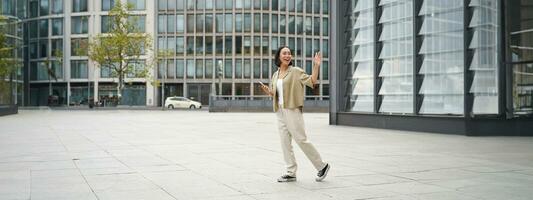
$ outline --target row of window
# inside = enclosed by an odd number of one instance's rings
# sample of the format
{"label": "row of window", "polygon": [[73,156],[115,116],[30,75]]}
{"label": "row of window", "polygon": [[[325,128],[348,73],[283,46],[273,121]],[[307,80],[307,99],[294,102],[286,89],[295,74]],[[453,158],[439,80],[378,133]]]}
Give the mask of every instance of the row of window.
{"label": "row of window", "polygon": [[[212,59],[189,59],[183,60],[182,59],[162,61],[158,64],[158,69],[157,78],[162,79],[180,79],[184,78],[193,79],[210,79],[214,78],[233,79],[270,79],[272,74],[277,71],[277,67],[271,63],[271,59],[236,59],[232,60]],[[58,60],[52,60],[51,62],[41,61],[30,62],[30,80],[44,80],[63,79],[63,63]],[[88,76],[88,60],[70,60],[70,79],[86,79]],[[133,69],[127,76],[129,78],[135,78],[145,69],[145,65],[144,61],[130,63]],[[321,68],[321,72],[319,76],[319,80],[329,80],[329,61],[323,61]],[[100,78],[110,78],[115,77],[111,68],[105,66],[100,68]],[[307,59],[305,66],[306,72],[310,74],[312,67],[312,61]],[[303,61],[297,60],[297,64]]]}
{"label": "row of window", "polygon": [[303,13],[301,12],[320,14],[329,14],[329,0],[158,0],[158,9],[161,11],[175,11],[194,10],[198,11],[209,10],[232,10],[234,9],[259,10],[285,11]]}
{"label": "row of window", "polygon": [[[44,39],[40,39],[42,40],[34,41],[30,42],[28,47],[30,59],[46,58],[50,56],[53,57],[58,57],[57,53],[62,55],[63,49],[63,39],[50,39],[52,40]],[[71,38],[71,56],[87,56],[88,40],[87,38]],[[50,47],[49,49],[49,45],[51,45]]]}
{"label": "row of window", "polygon": [[[35,62],[30,62],[30,80],[52,80],[55,78],[59,79],[63,79],[63,70],[62,63],[56,60],[50,62],[49,66],[47,66],[47,62],[43,61]],[[88,60],[70,60],[70,79],[88,79]],[[133,70],[126,75],[127,78],[134,78],[138,77],[145,68],[145,63],[142,61],[129,63]],[[109,68],[103,67],[101,71],[101,78],[108,78],[113,77]]]}
{"label": "row of window", "polygon": [[229,56],[235,54],[235,55],[256,56],[273,56],[278,47],[282,45],[288,45],[293,51],[293,55],[297,57],[312,57],[314,52],[321,51],[324,58],[329,58],[329,39],[323,39],[321,43],[319,39],[289,37],[288,40],[285,36],[280,37],[274,36],[270,37],[264,36],[263,37],[257,36],[245,36],[238,35],[234,36],[217,36],[177,37],[158,37],[158,49],[173,52],[178,56],[183,56],[183,54],[200,56],[205,53],[206,56],[213,55],[225,55]]}
{"label": "row of window", "polygon": [[[209,79],[213,78],[236,79],[247,79],[251,78],[258,79],[270,79],[272,74],[277,71],[277,67],[273,64],[271,59],[228,59],[224,60],[220,59],[195,59],[170,59],[172,60],[161,61],[158,65],[158,78],[175,79],[180,79],[186,77],[189,79]],[[329,63],[326,59],[321,66],[321,72],[319,76],[320,80],[329,80]],[[305,61],[305,65],[304,70],[311,75],[312,71],[312,62],[310,59]],[[295,60],[295,66],[301,66],[304,61],[300,60]]]}
{"label": "row of window", "polygon": [[230,13],[224,14],[192,14],[182,15],[184,14],[170,15],[160,14],[158,17],[158,33],[192,33],[196,32],[201,33],[205,32],[210,33],[230,33],[234,31],[238,33],[241,32],[253,32],[257,33],[261,32],[266,33],[279,33],[283,34],[287,33],[291,34],[320,35],[328,36],[329,32],[329,22],[327,17],[319,18],[321,17],[301,16],[287,15],[269,14],[262,14],[240,13],[236,14]]}
{"label": "row of window", "polygon": [[[40,16],[45,16],[51,14],[60,14],[64,12],[64,4],[63,0],[29,0],[29,7],[28,12],[30,17],[32,18]],[[81,12],[88,12],[88,0],[69,0],[72,4],[72,13]],[[145,10],[146,7],[145,2],[147,0],[127,0],[127,3],[131,5],[131,10]],[[101,0],[101,11],[107,11],[111,10],[118,0]],[[7,6],[3,8],[10,11],[8,12],[10,13],[12,9],[14,14],[14,1],[10,0],[3,0],[2,4]],[[21,0],[18,0],[19,5],[23,10],[25,1]]]}

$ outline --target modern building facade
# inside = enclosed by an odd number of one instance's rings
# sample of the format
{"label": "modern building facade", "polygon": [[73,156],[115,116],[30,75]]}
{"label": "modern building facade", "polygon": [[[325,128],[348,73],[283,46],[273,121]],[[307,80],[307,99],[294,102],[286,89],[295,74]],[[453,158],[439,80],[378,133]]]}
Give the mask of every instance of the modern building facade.
{"label": "modern building facade", "polygon": [[337,0],[332,5],[332,56],[330,118],[332,124],[350,125],[407,130],[426,131],[472,135],[533,135],[533,62],[532,23],[533,3],[528,1],[477,0]]}
{"label": "modern building facade", "polygon": [[[110,71],[100,67],[88,58],[86,51],[77,51],[86,49],[89,39],[99,33],[106,32],[109,11],[117,1],[133,4],[131,14],[139,17],[138,26],[153,37],[153,51],[148,51],[136,68],[151,67],[152,79],[130,77],[126,79],[127,84],[122,96],[122,104],[156,106],[161,105],[164,85],[164,96],[182,96],[191,97],[200,101],[204,104],[208,104],[209,95],[220,79],[221,90],[216,93],[230,99],[250,98],[264,96],[260,92],[257,81],[268,83],[272,74],[276,69],[272,61],[274,51],[281,45],[290,46],[295,57],[295,64],[310,72],[313,52],[320,50],[324,55],[319,88],[307,91],[308,98],[329,99],[329,1],[325,0],[71,0],[12,0],[7,2],[19,9],[24,31],[25,79],[24,101],[19,104],[27,106],[68,105],[72,106],[85,104],[91,99],[95,100],[116,96],[116,79],[112,77]],[[174,52],[155,64],[150,59],[154,57],[154,52],[164,51]]]}
{"label": "modern building facade", "polygon": [[[16,105],[21,105],[23,98],[23,85],[22,44],[23,39],[22,36],[22,30],[19,16],[17,14],[16,5],[6,0],[2,0],[0,6],[0,15],[2,16],[0,20],[0,31],[3,35],[2,42],[1,58],[2,65],[0,71],[0,115],[14,113],[18,112]],[[11,70],[5,70],[9,68]]]}
{"label": "modern building facade", "polygon": [[[271,75],[278,69],[272,61],[275,52],[280,45],[287,45],[292,49],[296,65],[310,72],[313,52],[321,50],[324,54],[320,89],[307,91],[308,97],[325,98],[329,97],[329,16],[329,1],[322,0],[167,0],[158,0],[157,7],[157,49],[176,52],[174,56],[161,63],[158,67],[158,78],[165,80],[165,93],[174,96],[186,96],[193,97],[207,105],[211,88],[216,88],[217,94],[232,99],[238,99],[264,96],[259,87],[258,81],[265,83],[270,82]],[[220,77],[221,86],[213,87]]]}

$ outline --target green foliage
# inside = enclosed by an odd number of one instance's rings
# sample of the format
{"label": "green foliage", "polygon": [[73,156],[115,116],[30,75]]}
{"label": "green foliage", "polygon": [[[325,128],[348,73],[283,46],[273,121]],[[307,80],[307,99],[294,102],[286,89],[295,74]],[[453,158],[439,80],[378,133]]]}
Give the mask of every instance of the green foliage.
{"label": "green foliage", "polygon": [[151,49],[151,36],[145,33],[140,32],[136,26],[137,18],[135,17],[131,17],[128,13],[128,9],[132,7],[129,5],[123,4],[118,1],[114,8],[109,13],[111,21],[109,24],[109,32],[100,34],[91,39],[89,42],[88,54],[89,58],[97,63],[99,67],[109,67],[112,76],[118,78],[117,93],[120,95],[125,83],[125,78],[129,75],[133,74],[136,78],[147,78],[149,74],[149,65],[146,65],[145,69],[141,70],[135,69],[134,65],[139,61],[140,56],[144,55],[146,50]]}
{"label": "green foliage", "polygon": [[9,44],[6,34],[4,31],[5,29],[4,27],[9,25],[7,22],[7,18],[3,16],[0,16],[0,81],[2,81],[12,74],[12,73],[15,69],[18,63],[16,60],[14,53],[15,48]]}

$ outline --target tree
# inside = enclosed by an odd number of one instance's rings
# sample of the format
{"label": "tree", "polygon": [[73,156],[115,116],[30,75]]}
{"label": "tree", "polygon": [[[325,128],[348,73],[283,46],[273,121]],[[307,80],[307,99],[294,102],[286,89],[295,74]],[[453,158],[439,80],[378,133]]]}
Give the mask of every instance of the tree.
{"label": "tree", "polygon": [[129,15],[127,10],[133,7],[128,4],[123,4],[117,1],[116,5],[109,13],[110,22],[108,28],[109,32],[103,33],[97,35],[89,41],[89,50],[88,54],[89,58],[97,63],[99,68],[108,67],[111,71],[112,77],[117,78],[117,94],[120,100],[127,75],[132,74],[136,77],[141,78],[147,78],[149,75],[149,64],[142,70],[135,69],[135,65],[139,62],[141,56],[144,55],[145,51],[151,48],[151,38],[148,34],[141,32],[136,25],[138,20],[137,17]]}
{"label": "tree", "polygon": [[54,68],[54,63],[56,63],[60,66],[59,67],[63,66],[63,51],[57,49],[52,52],[52,56],[51,57],[47,57],[45,61],[44,60],[47,69],[49,86],[49,96],[53,96],[53,87],[51,79],[52,78],[54,79],[57,84],[58,80],[58,77],[56,73],[56,68]]}
{"label": "tree", "polygon": [[10,44],[6,35],[4,31],[9,29],[5,27],[12,25],[6,20],[8,19],[4,16],[0,15],[0,102],[10,99],[10,95],[9,91],[10,83],[12,81],[6,81],[11,79],[14,71],[18,65],[17,59],[15,57],[15,49],[14,44]]}
{"label": "tree", "polygon": [[[164,104],[165,98],[165,83],[167,76],[168,67],[166,63],[166,60],[172,57],[174,57],[175,53],[175,51],[166,49],[168,50],[159,50],[157,53],[154,66],[163,67],[158,69],[159,72],[163,72],[160,75],[162,80],[162,84],[160,86],[158,81],[156,86],[157,87],[161,86],[161,103],[163,111],[165,108],[165,102]],[[162,64],[164,65],[159,65]]]}

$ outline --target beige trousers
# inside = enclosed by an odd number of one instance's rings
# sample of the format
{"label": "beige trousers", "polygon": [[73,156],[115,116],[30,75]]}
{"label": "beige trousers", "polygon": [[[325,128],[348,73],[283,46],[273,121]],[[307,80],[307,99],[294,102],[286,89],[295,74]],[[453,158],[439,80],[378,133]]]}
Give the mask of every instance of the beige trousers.
{"label": "beige trousers", "polygon": [[292,138],[296,142],[301,149],[317,170],[320,170],[324,168],[326,164],[322,159],[320,155],[316,149],[312,144],[307,138],[305,131],[304,122],[302,113],[300,109],[287,109],[279,108],[277,113],[276,113],[278,121],[278,127],[281,140],[281,145],[285,162],[287,170],[287,174],[292,176],[296,176],[297,165],[292,146]]}

